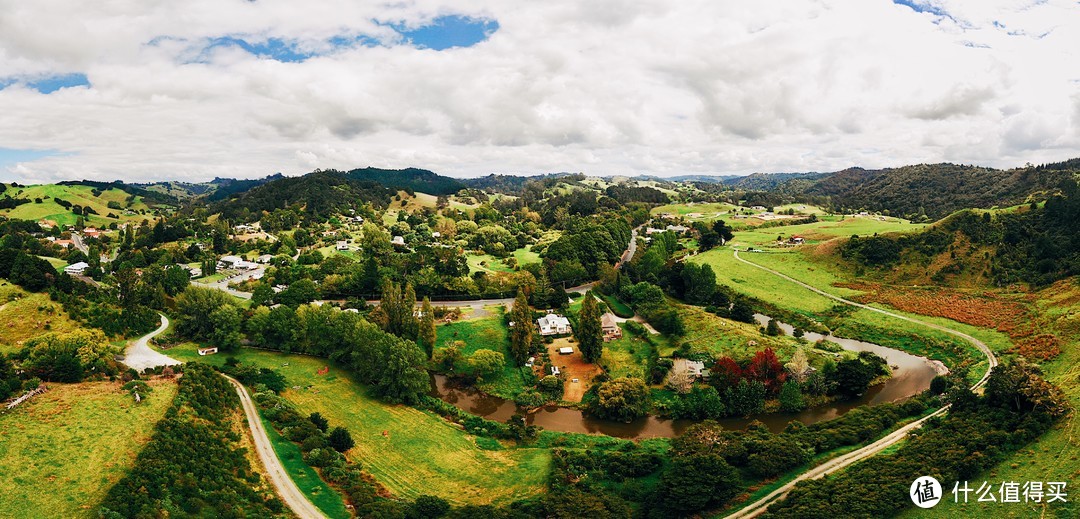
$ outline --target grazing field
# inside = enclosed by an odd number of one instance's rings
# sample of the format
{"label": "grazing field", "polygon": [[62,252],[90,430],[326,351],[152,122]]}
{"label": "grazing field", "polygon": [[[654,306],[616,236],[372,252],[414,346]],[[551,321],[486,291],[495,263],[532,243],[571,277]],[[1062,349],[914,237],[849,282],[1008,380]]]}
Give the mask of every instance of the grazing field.
{"label": "grazing field", "polygon": [[59,303],[51,301],[48,295],[39,293],[28,293],[5,282],[0,282],[0,353],[11,353],[20,349],[25,340],[50,332],[70,332],[80,327],[79,323],[69,318]]}
{"label": "grazing field", "polygon": [[[127,192],[115,188],[102,191],[100,196],[92,196],[93,187],[85,186],[68,186],[45,184],[17,188],[8,187],[4,194],[17,198],[26,198],[32,201],[12,209],[0,210],[0,214],[8,217],[35,221],[40,220],[52,221],[59,225],[74,225],[79,217],[68,209],[55,202],[56,197],[73,204],[91,208],[99,214],[83,217],[88,225],[105,226],[113,222],[139,221],[149,217],[139,211],[149,211],[149,207],[137,195],[130,203],[126,202],[130,196]],[[120,205],[121,209],[111,209],[106,206],[110,201]],[[112,213],[119,218],[107,218],[108,213]],[[125,210],[137,213],[132,215],[123,214]],[[41,199],[42,203],[36,203],[34,199]]]}
{"label": "grazing field", "polygon": [[625,324],[619,326],[624,330],[621,338],[604,343],[603,352],[600,363],[612,378],[627,377],[635,377],[647,379],[645,371],[649,352],[653,347],[642,337],[636,336],[626,330]]}
{"label": "grazing field", "polygon": [[605,302],[613,314],[619,317],[626,318],[634,317],[635,311],[619,299],[617,297],[605,294],[600,294],[601,299]]}
{"label": "grazing field", "polygon": [[524,379],[522,369],[513,365],[509,349],[509,331],[504,323],[502,306],[493,310],[493,315],[438,325],[436,329],[436,350],[445,348],[455,341],[460,341],[464,343],[461,353],[466,357],[479,349],[489,349],[503,354],[507,364],[500,373],[487,377],[477,386],[480,390],[490,394],[512,399],[524,388]]}
{"label": "grazing field", "polygon": [[653,208],[650,212],[652,215],[669,214],[681,216],[685,216],[693,220],[713,220],[728,217],[730,212],[738,208],[738,206],[726,203],[696,203],[692,204],[672,204],[664,205]]}
{"label": "grazing field", "polygon": [[481,254],[469,253],[465,256],[470,270],[470,274],[480,271],[487,272],[513,272],[513,269],[509,267],[500,259],[488,254]]}
{"label": "grazing field", "polygon": [[[749,359],[753,354],[766,348],[772,348],[783,362],[789,359],[798,347],[798,343],[794,338],[787,336],[768,336],[762,333],[758,325],[739,322],[715,316],[698,307],[686,305],[678,305],[679,314],[683,318],[687,331],[680,344],[690,344],[692,352],[707,352],[714,356],[729,356],[735,359]],[[670,346],[659,351],[662,356],[669,355],[675,350],[675,346]]]}
{"label": "grazing field", "polygon": [[154,426],[164,415],[176,395],[177,387],[173,381],[151,381],[154,391],[140,404],[135,404],[128,392],[120,390],[120,383],[98,382],[51,386],[49,391],[0,416],[0,465],[3,469],[4,483],[0,488],[0,517],[89,517],[110,487],[126,474],[142,446],[149,441]]}
{"label": "grazing field", "polygon": [[518,265],[521,266],[528,264],[539,263],[541,262],[540,255],[532,251],[532,247],[530,246],[517,249],[513,252],[513,256],[517,261]]}
{"label": "grazing field", "polygon": [[[346,425],[357,445],[347,453],[351,458],[361,462],[365,470],[397,497],[412,498],[424,494],[436,495],[456,504],[503,504],[539,493],[544,489],[551,462],[550,453],[543,449],[520,449],[486,450],[478,446],[476,439],[435,415],[406,406],[385,404],[369,396],[363,386],[353,381],[346,372],[332,365],[325,375],[316,374],[320,369],[328,366],[328,361],[311,357],[248,349],[244,349],[234,355],[242,362],[278,370],[290,386],[282,395],[304,413],[319,412],[334,425]],[[183,361],[201,361],[221,366],[227,357],[224,353],[200,358],[193,343],[170,348],[166,354]]]}

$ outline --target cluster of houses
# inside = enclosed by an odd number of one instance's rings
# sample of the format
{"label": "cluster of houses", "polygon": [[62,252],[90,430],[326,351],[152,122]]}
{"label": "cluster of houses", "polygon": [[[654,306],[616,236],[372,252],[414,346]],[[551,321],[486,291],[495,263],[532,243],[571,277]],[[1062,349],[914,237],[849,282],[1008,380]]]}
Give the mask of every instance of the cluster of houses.
{"label": "cluster of houses", "polygon": [[681,225],[668,225],[664,228],[660,228],[646,227],[646,234],[649,235],[670,231],[674,232],[678,234],[685,233],[690,229],[688,227]]}
{"label": "cluster of houses", "polygon": [[220,258],[217,263],[217,269],[253,270],[259,267],[258,263],[245,260],[239,256],[227,255]]}
{"label": "cluster of houses", "polygon": [[[542,336],[551,336],[571,334],[572,330],[569,320],[564,316],[549,311],[549,313],[536,321]],[[601,315],[601,326],[604,336],[605,341],[615,340],[622,337],[622,331],[614,315],[609,312]]]}

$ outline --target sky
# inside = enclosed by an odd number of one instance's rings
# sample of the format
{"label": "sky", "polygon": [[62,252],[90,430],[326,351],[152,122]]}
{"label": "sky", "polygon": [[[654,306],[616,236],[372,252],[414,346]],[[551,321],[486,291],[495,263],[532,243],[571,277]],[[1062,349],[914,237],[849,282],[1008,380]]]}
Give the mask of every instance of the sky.
{"label": "sky", "polygon": [[28,183],[76,179],[141,181],[260,177],[278,172],[293,176],[319,168],[421,167],[454,177],[575,171],[593,175],[659,175],[826,171],[948,162],[1008,168],[1080,157],[1080,3],[1075,0],[787,0],[778,3],[737,0],[511,0],[358,2],[354,0],[187,0],[36,1],[0,0],[0,180]]}

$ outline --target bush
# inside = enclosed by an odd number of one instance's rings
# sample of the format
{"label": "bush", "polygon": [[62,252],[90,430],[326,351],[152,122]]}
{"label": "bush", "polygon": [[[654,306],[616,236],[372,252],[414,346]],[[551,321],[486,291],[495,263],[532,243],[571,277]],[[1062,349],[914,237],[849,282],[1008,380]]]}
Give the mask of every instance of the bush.
{"label": "bush", "polygon": [[329,445],[339,452],[345,452],[352,448],[355,444],[350,434],[346,428],[338,426],[332,429],[327,439]]}

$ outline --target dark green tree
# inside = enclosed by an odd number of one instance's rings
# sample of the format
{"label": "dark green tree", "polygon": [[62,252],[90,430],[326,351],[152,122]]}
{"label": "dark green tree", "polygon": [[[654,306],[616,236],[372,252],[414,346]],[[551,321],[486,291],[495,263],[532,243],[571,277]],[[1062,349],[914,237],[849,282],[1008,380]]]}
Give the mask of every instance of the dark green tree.
{"label": "dark green tree", "polygon": [[596,363],[602,356],[604,343],[600,309],[596,299],[590,290],[585,296],[578,318],[577,326],[574,330],[574,334],[578,341],[585,362]]}
{"label": "dark green tree", "polygon": [[330,432],[327,438],[328,444],[333,448],[339,452],[345,452],[352,448],[355,444],[348,430],[344,427],[339,426],[333,428]]}

